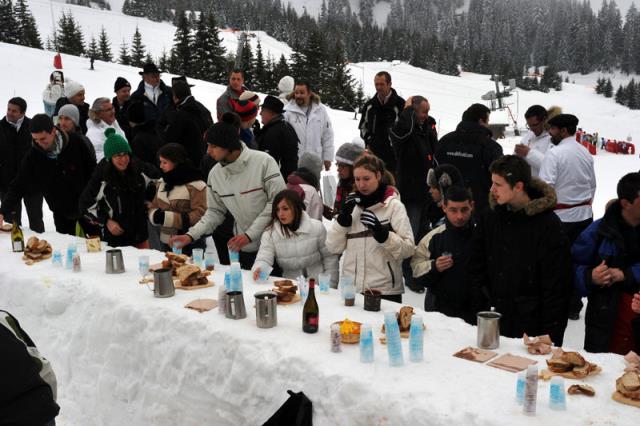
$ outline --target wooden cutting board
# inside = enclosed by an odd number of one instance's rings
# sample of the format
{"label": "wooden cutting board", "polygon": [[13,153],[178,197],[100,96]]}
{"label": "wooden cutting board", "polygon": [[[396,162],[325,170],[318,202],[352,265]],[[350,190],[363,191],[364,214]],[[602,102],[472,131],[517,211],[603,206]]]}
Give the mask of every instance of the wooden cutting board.
{"label": "wooden cutting board", "polygon": [[625,397],[623,394],[618,391],[615,391],[612,395],[612,399],[620,403],[640,408],[640,400],[637,400]]}

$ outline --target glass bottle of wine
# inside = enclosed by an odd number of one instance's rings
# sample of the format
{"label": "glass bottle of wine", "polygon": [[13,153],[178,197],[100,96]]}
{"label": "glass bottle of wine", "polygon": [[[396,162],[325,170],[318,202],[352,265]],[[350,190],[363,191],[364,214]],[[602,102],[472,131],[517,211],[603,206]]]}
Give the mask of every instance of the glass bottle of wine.
{"label": "glass bottle of wine", "polygon": [[315,296],[315,279],[311,278],[309,281],[309,292],[305,303],[303,309],[303,331],[307,333],[315,333],[318,331],[319,323],[319,308]]}
{"label": "glass bottle of wine", "polygon": [[24,237],[23,232],[18,224],[16,217],[16,213],[13,213],[13,223],[11,231],[11,235],[12,247],[13,252],[24,252]]}

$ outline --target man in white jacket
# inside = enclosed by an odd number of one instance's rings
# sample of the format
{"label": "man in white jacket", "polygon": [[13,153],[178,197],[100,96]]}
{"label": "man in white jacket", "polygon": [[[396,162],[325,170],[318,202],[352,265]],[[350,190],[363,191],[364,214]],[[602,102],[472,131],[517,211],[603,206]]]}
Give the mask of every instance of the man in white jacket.
{"label": "man in white jacket", "polygon": [[[555,212],[561,221],[571,246],[583,230],[587,228],[593,221],[592,203],[596,188],[596,181],[593,158],[587,149],[576,141],[575,135],[578,122],[578,118],[570,114],[561,114],[549,119],[551,142],[555,145],[545,155],[539,175],[540,179],[551,185],[556,190],[557,200]],[[577,320],[583,304],[576,291],[571,302],[569,313],[569,319]]]}
{"label": "man in white jacket", "polygon": [[295,84],[293,97],[285,107],[284,118],[295,130],[299,140],[298,151],[298,159],[305,152],[313,152],[322,158],[325,170],[329,170],[334,158],[334,134],[331,122],[325,107],[320,103],[320,99],[316,94],[312,92],[310,84],[305,81],[300,81]]}
{"label": "man in white jacket", "polygon": [[262,234],[271,219],[272,203],[275,195],[287,187],[280,173],[278,164],[268,153],[250,149],[240,141],[238,129],[231,124],[221,121],[210,127],[205,136],[208,145],[207,152],[218,163],[210,170],[207,182],[207,210],[199,222],[192,226],[185,235],[171,237],[170,244],[186,245],[212,233],[224,220],[227,212],[231,213],[234,219],[234,237],[228,241],[228,248],[240,252],[240,262],[243,269],[251,269],[256,257]]}
{"label": "man in white jacket", "polygon": [[542,105],[532,105],[525,113],[525,117],[529,131],[525,134],[520,143],[515,146],[515,154],[525,159],[532,169],[532,176],[538,177],[539,173],[545,154],[551,145],[551,138],[549,134],[545,129],[545,122],[548,116],[547,110]]}
{"label": "man in white jacket", "polygon": [[96,158],[99,163],[104,157],[104,145],[106,137],[104,133],[107,128],[114,128],[117,134],[121,135],[127,141],[125,134],[116,119],[115,110],[110,99],[105,97],[100,97],[95,100],[89,111],[89,118],[87,121],[87,131],[86,136],[92,143],[95,149]]}

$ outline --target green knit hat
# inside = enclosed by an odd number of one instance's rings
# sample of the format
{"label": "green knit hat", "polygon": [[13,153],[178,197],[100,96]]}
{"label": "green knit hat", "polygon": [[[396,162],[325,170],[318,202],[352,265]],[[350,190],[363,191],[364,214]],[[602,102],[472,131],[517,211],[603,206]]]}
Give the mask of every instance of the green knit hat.
{"label": "green knit hat", "polygon": [[104,145],[104,155],[108,162],[110,161],[112,156],[123,153],[131,154],[132,152],[131,148],[127,140],[120,135],[115,132],[117,131],[113,128],[107,128],[104,133],[106,138]]}

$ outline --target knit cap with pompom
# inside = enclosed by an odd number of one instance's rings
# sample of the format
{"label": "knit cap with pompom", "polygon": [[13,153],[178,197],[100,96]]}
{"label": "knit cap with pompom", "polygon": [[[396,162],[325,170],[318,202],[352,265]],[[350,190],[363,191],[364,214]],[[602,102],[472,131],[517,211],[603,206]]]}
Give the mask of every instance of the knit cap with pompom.
{"label": "knit cap with pompom", "polygon": [[118,134],[114,128],[107,128],[104,133],[106,137],[104,145],[104,155],[108,162],[111,160],[112,156],[119,154],[126,153],[131,154],[132,152],[131,148],[129,144],[125,138]]}

